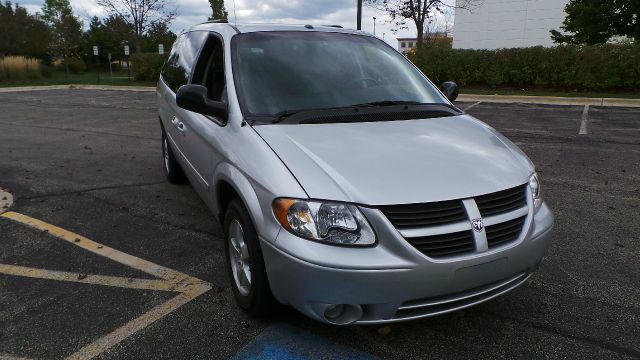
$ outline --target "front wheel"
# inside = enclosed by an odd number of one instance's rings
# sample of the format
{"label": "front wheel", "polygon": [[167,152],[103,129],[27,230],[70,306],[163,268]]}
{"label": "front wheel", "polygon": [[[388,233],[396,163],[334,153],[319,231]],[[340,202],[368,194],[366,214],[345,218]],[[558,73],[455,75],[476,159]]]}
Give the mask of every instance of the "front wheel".
{"label": "front wheel", "polygon": [[164,165],[164,169],[165,175],[167,179],[170,183],[177,184],[185,182],[186,178],[169,144],[169,141],[165,131],[163,129],[162,134],[162,145]]}
{"label": "front wheel", "polygon": [[224,224],[225,232],[225,250],[229,277],[234,296],[238,305],[250,314],[256,316],[266,315],[271,313],[276,302],[272,295],[267,276],[258,236],[247,210],[239,198],[237,198],[230,203],[226,212]]}

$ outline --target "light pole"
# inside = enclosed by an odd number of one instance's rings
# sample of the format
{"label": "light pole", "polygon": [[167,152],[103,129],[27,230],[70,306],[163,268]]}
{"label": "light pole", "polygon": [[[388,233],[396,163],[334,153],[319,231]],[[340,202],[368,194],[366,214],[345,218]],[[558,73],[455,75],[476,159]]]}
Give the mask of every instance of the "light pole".
{"label": "light pole", "polygon": [[376,17],[373,17],[373,25],[374,25],[373,30],[373,34],[375,37],[376,33]]}
{"label": "light pole", "polygon": [[361,30],[362,28],[362,4],[362,0],[357,0],[357,30]]}

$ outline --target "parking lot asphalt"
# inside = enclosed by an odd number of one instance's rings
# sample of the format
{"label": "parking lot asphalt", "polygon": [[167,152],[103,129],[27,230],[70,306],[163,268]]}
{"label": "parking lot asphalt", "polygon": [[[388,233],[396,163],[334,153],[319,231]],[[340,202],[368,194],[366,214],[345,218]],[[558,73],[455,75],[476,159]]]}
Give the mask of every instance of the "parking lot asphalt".
{"label": "parking lot asphalt", "polygon": [[556,233],[548,257],[532,280],[513,292],[476,307],[443,316],[387,326],[336,327],[319,324],[284,306],[270,318],[252,319],[235,306],[226,275],[220,227],[189,185],[169,185],[164,178],[154,93],[87,90],[54,90],[0,94],[0,186],[14,194],[14,204],[0,219],[0,358],[44,358],[155,359],[159,358],[266,359],[386,358],[393,359],[559,358],[640,359],[640,109],[514,104],[458,103],[460,107],[507,135],[532,158],[541,176],[544,197],[556,215]]}

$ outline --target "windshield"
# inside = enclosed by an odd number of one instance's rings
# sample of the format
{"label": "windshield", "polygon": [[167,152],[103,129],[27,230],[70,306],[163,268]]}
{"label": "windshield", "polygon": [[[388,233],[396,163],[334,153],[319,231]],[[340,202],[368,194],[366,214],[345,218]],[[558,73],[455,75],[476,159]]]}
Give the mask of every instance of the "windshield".
{"label": "windshield", "polygon": [[232,53],[236,85],[245,115],[270,116],[295,111],[346,107],[359,104],[401,102],[449,104],[437,90],[406,58],[378,39],[367,36],[319,32],[259,32],[236,35],[232,42]]}

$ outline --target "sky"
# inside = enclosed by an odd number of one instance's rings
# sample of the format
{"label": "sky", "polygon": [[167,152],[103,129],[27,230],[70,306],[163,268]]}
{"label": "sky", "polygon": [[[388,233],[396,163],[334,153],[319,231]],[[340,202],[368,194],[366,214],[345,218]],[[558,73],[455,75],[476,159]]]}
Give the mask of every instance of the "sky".
{"label": "sky", "polygon": [[[320,1],[298,0],[235,0],[235,15],[238,23],[257,22],[267,22],[301,24],[341,25],[346,28],[356,28],[356,0],[324,0]],[[171,28],[174,32],[179,33],[195,24],[206,21],[211,12],[208,0],[167,0],[178,9],[178,17],[173,21]],[[385,13],[366,5],[363,9],[363,30],[373,33],[374,23],[373,17],[376,17],[376,35],[397,48],[396,37],[415,37],[415,27],[408,21],[409,30],[401,30],[394,34],[392,30],[393,26]],[[92,16],[105,17],[105,11],[98,6],[95,0],[70,0],[75,13],[83,20],[86,26]],[[15,1],[32,13],[41,11],[44,0],[24,0]],[[229,13],[229,21],[234,22],[234,0],[225,0],[225,5]]]}

